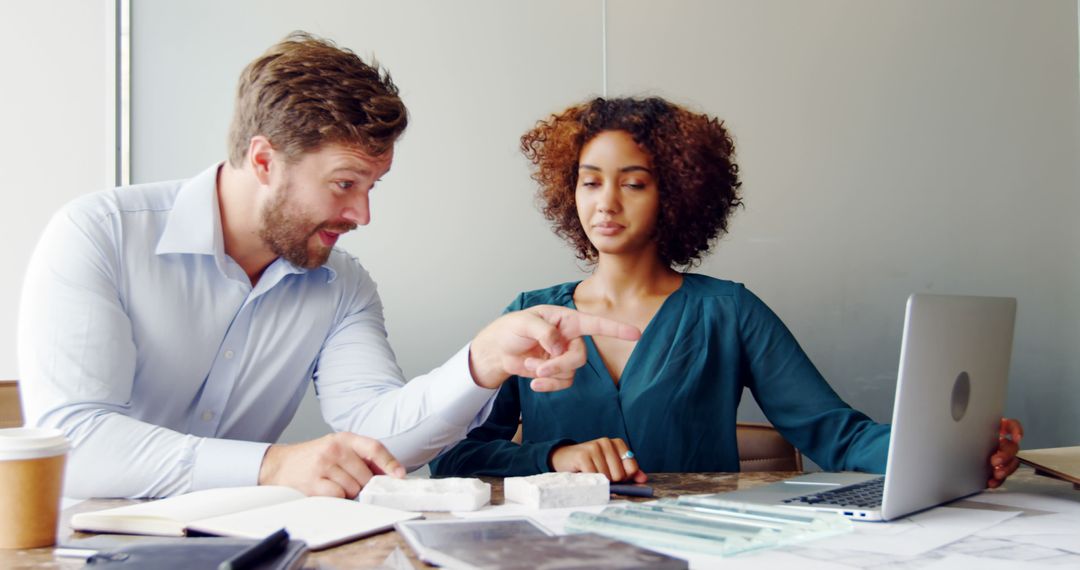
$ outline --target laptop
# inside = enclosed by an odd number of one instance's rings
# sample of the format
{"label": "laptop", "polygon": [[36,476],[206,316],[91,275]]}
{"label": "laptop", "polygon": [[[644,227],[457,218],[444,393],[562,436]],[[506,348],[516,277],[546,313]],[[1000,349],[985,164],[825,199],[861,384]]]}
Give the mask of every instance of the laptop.
{"label": "laptop", "polygon": [[890,441],[885,476],[860,473],[815,473],[751,489],[718,494],[714,498],[743,502],[789,506],[836,512],[853,519],[865,521],[888,521],[982,491],[991,476],[989,458],[996,449],[1010,363],[1016,307],[1015,298],[912,294],[907,301]]}

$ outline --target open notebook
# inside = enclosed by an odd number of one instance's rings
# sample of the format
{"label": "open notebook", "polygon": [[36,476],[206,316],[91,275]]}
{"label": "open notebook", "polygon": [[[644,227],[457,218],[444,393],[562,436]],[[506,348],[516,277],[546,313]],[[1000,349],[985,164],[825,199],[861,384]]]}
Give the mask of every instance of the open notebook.
{"label": "open notebook", "polygon": [[352,500],[323,497],[306,497],[302,492],[286,487],[260,486],[204,490],[165,499],[135,504],[94,512],[79,513],[72,516],[71,525],[74,530],[93,532],[111,532],[165,536],[208,535],[250,538],[262,538],[283,527],[296,539],[304,540],[310,549],[317,550],[390,529],[398,522],[422,517],[417,513],[358,503]]}

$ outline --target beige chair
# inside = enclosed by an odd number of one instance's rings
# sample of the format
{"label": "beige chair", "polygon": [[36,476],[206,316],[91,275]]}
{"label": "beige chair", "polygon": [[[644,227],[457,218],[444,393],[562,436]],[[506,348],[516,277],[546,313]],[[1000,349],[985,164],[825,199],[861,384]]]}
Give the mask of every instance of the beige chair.
{"label": "beige chair", "polygon": [[14,380],[0,380],[0,428],[19,427],[23,425],[23,418],[19,394],[18,382]]}
{"label": "beige chair", "polygon": [[803,471],[801,453],[780,434],[775,428],[768,424],[748,422],[737,422],[736,433],[740,462],[740,471],[745,472],[778,471]]}
{"label": "beige chair", "polygon": [[[740,471],[745,472],[778,471],[803,471],[801,453],[793,446],[772,426],[764,423],[738,422],[736,428],[737,443],[740,461]],[[520,444],[522,436],[521,420],[512,441]]]}

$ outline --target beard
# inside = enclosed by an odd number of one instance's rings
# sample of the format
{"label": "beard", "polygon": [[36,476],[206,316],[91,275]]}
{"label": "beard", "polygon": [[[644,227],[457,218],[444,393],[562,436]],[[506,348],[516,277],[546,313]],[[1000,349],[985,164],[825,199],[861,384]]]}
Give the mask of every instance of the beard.
{"label": "beard", "polygon": [[284,185],[278,189],[265,205],[262,211],[259,233],[261,239],[274,254],[299,267],[310,270],[321,266],[326,263],[333,248],[322,243],[321,238],[312,240],[318,232],[326,230],[338,233],[343,233],[355,229],[357,225],[349,223],[316,222],[302,207],[291,199],[292,193],[292,181],[286,181]]}

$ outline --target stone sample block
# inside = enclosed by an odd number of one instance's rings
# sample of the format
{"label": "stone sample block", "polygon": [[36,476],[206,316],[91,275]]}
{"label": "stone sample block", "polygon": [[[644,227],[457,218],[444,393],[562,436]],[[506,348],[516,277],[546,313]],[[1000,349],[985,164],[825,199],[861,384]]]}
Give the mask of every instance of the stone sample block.
{"label": "stone sample block", "polygon": [[409,479],[399,479],[383,475],[376,475],[362,489],[357,499],[361,503],[371,504],[409,511],[471,511],[479,509],[490,502],[491,485],[475,478]]}
{"label": "stone sample block", "polygon": [[604,475],[593,473],[556,473],[552,472],[532,476],[506,478],[504,482],[504,495],[507,502],[514,502],[540,509],[545,508],[576,507],[605,504],[609,501],[609,481]]}

